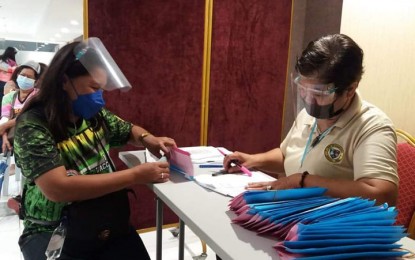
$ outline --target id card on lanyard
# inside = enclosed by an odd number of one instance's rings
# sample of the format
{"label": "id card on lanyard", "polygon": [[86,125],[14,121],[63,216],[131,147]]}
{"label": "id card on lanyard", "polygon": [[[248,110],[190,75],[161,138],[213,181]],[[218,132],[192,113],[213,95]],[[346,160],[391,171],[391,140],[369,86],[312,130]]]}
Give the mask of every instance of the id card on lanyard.
{"label": "id card on lanyard", "polygon": [[313,148],[326,136],[329,134],[334,127],[336,125],[333,125],[331,126],[321,133],[312,141],[312,137],[314,133],[317,126],[317,120],[315,120],[308,138],[301,160],[300,167],[302,167],[305,159],[307,155],[310,151]]}

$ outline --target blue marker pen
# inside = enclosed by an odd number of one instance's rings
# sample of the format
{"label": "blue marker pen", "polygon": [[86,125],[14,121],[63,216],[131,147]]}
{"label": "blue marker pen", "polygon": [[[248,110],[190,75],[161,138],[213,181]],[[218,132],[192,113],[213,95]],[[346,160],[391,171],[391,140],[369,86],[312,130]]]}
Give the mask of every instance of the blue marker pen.
{"label": "blue marker pen", "polygon": [[200,163],[199,168],[223,168],[223,165],[219,164],[201,164]]}

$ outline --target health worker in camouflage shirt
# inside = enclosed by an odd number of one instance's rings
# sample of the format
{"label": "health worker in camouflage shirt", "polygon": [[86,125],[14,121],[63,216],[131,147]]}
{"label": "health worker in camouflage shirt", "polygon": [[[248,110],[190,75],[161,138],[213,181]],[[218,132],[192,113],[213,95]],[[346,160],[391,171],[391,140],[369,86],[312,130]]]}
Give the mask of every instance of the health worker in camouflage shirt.
{"label": "health worker in camouflage shirt", "polygon": [[[26,179],[23,194],[23,206],[24,230],[19,240],[19,244],[26,260],[46,259],[45,252],[60,255],[59,259],[150,259],[141,239],[128,222],[129,213],[128,194],[120,192],[131,185],[166,182],[169,177],[169,162],[145,163],[126,170],[116,171],[108,154],[110,147],[132,144],[137,146],[143,145],[160,158],[160,152],[169,153],[169,148],[176,145],[173,139],[166,137],[157,137],[150,134],[144,129],[123,120],[104,108],[102,90],[127,89],[131,88],[129,83],[98,38],[90,38],[84,41],[70,43],[59,50],[51,62],[38,93],[23,109],[17,120],[15,139],[15,148],[16,161]],[[63,247],[48,247],[53,232],[57,228],[66,232],[66,237],[63,241]],[[108,219],[105,228],[95,234],[94,228],[102,228],[98,224]],[[120,208],[121,202],[117,202],[119,193],[127,206]],[[127,212],[122,221],[127,223],[112,223],[121,218],[121,212]],[[82,215],[80,222],[75,215]],[[99,210],[104,212],[96,216]]]}

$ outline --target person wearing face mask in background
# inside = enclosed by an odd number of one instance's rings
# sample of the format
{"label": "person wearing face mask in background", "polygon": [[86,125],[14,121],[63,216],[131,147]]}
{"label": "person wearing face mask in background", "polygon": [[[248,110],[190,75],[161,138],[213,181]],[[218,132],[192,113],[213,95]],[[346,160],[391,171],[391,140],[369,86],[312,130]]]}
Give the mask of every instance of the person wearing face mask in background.
{"label": "person wearing face mask in background", "polygon": [[18,81],[16,81],[19,74],[20,74],[21,68],[19,65],[14,71],[10,79],[4,86],[3,96],[9,93],[18,89],[17,82]]}
{"label": "person wearing face mask in background", "polygon": [[[161,183],[169,180],[169,163],[164,161],[141,164],[125,170],[117,170],[109,155],[110,148],[122,146],[128,143],[137,146],[143,146],[160,158],[163,151],[167,157],[171,147],[177,146],[172,138],[154,136],[143,128],[126,121],[104,108],[105,102],[102,95],[103,90],[130,90],[131,85],[98,38],[89,38],[83,41],[78,41],[67,44],[56,53],[43,77],[42,83],[38,93],[26,104],[17,118],[14,147],[16,162],[26,179],[23,190],[21,216],[24,220],[24,229],[19,240],[19,244],[25,260],[41,260],[54,255],[53,259],[122,259],[127,260],[150,259],[142,240],[129,222],[129,206],[126,188],[136,184]],[[55,245],[48,248],[49,242]]]}
{"label": "person wearing face mask in background", "polygon": [[26,102],[37,93],[38,89],[35,88],[36,81],[40,78],[41,72],[41,68],[38,62],[32,61],[27,61],[27,62],[18,67],[19,74],[17,76],[16,81],[18,89],[15,91],[10,92],[3,97],[0,124],[0,133],[2,137],[3,142],[2,147],[3,152],[12,148],[12,140],[9,140],[8,136],[8,132],[15,126],[15,120],[20,111]]}
{"label": "person wearing face mask in background", "polygon": [[396,145],[397,139],[392,122],[380,109],[362,99],[357,90],[363,71],[363,51],[350,37],[340,34],[335,34],[322,37],[309,43],[296,62],[292,83],[293,92],[297,93],[297,99],[305,108],[299,112],[293,125],[280,147],[264,153],[252,154],[236,152],[224,158],[224,168],[229,172],[238,172],[238,167],[231,167],[231,160],[237,160],[244,166],[264,171],[278,178],[278,181],[254,183],[248,185],[247,190],[257,190],[284,189],[317,186],[327,188],[326,195],[342,198],[358,196],[376,200],[378,204],[386,202],[394,206],[397,198],[398,182],[396,155]]}
{"label": "person wearing face mask in background", "polygon": [[[6,84],[4,88],[5,92],[7,91],[3,99],[2,108],[2,114],[0,128],[0,133],[2,133],[1,146],[3,153],[5,153],[12,150],[13,141],[9,132],[14,131],[15,119],[25,103],[38,91],[37,87],[41,80],[43,73],[47,69],[47,65],[33,61],[28,61],[15,69],[10,80]],[[21,194],[14,194],[7,202],[8,207],[16,212],[16,214],[19,214],[19,205],[21,201]],[[20,169],[15,167],[14,156],[11,156],[9,165],[10,167],[10,172],[14,172],[20,174]],[[22,179],[20,183],[24,183]]]}
{"label": "person wearing face mask in background", "polygon": [[[1,97],[0,101],[1,100],[3,100],[3,97],[7,94],[18,89],[16,80],[19,74],[20,74],[21,68],[19,67],[17,67],[13,72],[9,81],[4,85],[3,89],[3,93],[0,93]],[[0,132],[4,133],[4,132],[5,127],[4,127],[1,125],[9,120],[9,117],[1,118],[1,114],[0,113]],[[0,152],[3,152],[3,148],[2,150],[3,144],[3,139],[1,134],[0,141],[0,148],[2,149]]]}
{"label": "person wearing face mask in background", "polygon": [[[20,73],[20,71],[22,68],[20,66],[16,68],[12,75],[10,79],[5,85],[3,94],[5,95],[9,93],[18,89],[17,82],[17,78]],[[45,63],[39,62],[40,68],[40,73],[39,78],[35,83],[35,88],[39,88],[41,86],[42,76],[48,67]]]}

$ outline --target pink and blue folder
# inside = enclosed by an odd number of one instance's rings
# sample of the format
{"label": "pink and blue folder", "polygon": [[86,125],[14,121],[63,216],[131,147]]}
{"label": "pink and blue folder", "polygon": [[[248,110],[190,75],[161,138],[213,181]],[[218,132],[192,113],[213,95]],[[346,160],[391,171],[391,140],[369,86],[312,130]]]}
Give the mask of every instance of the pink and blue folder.
{"label": "pink and blue folder", "polygon": [[176,147],[175,147],[171,149],[170,157],[170,168],[175,171],[181,173],[188,179],[192,180],[194,176],[194,172],[193,165],[191,160],[190,153],[186,151]]}
{"label": "pink and blue folder", "polygon": [[381,205],[375,205],[375,201],[356,197],[341,199],[324,196],[326,189],[315,187],[283,190],[261,191],[247,191],[232,199],[229,206],[237,215],[232,221],[261,235],[275,237],[276,243],[274,247],[281,259],[348,259],[397,258],[409,253],[401,248],[401,244],[395,243],[407,235],[403,226],[394,225],[397,213],[396,209],[385,204]]}

